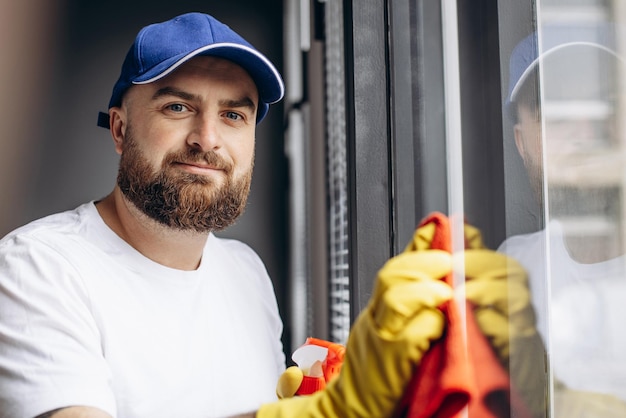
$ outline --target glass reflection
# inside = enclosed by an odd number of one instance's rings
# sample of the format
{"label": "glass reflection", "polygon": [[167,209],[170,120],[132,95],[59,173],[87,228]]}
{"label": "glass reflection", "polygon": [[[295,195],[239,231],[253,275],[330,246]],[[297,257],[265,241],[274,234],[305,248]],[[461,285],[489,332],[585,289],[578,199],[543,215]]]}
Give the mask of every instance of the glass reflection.
{"label": "glass reflection", "polygon": [[[545,16],[559,18],[539,20],[537,32],[520,42],[511,55],[510,86],[506,107],[514,122],[515,145],[523,161],[536,199],[543,209],[545,228],[540,232],[508,238],[499,249],[520,261],[528,271],[533,301],[537,315],[537,326],[546,346],[552,382],[551,417],[605,417],[626,416],[626,332],[621,324],[626,315],[626,258],[624,254],[624,190],[626,186],[624,112],[624,87],[626,75],[621,47],[616,41],[621,39],[621,27],[597,18],[611,14],[590,14],[591,18],[567,19],[557,13],[546,13]],[[604,2],[586,2],[589,9],[608,7]],[[546,5],[558,9],[558,1],[545,1]]]}

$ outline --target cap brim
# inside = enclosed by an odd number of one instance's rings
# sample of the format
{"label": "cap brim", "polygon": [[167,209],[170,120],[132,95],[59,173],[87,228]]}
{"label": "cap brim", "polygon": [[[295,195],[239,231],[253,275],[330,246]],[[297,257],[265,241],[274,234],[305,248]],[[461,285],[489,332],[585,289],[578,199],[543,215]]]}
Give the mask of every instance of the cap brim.
{"label": "cap brim", "polygon": [[547,58],[560,51],[575,48],[589,48],[605,51],[622,61],[614,45],[616,36],[622,31],[618,25],[604,23],[576,24],[578,25],[564,24],[554,24],[544,25],[518,43],[511,53],[509,65],[509,82],[504,106],[509,113],[513,114],[513,104],[518,98],[523,85],[527,82],[540,63]]}
{"label": "cap brim", "polygon": [[529,76],[539,64],[541,62],[560,50],[576,47],[591,47],[591,48],[603,50],[621,60],[621,57],[613,50],[604,45],[592,42],[584,42],[572,42],[561,44],[551,48],[548,50],[543,52],[528,65],[519,78],[511,90],[508,100],[511,103],[515,101],[518,93],[526,80],[527,80]]}
{"label": "cap brim", "polygon": [[247,71],[257,86],[260,100],[270,105],[279,101],[284,97],[284,84],[279,73],[270,61],[257,51],[243,45],[232,43],[217,43],[199,48],[187,54],[173,57],[146,71],[143,75],[132,81],[135,84],[145,84],[153,82],[170,74],[187,61],[197,56],[217,56],[235,62]]}

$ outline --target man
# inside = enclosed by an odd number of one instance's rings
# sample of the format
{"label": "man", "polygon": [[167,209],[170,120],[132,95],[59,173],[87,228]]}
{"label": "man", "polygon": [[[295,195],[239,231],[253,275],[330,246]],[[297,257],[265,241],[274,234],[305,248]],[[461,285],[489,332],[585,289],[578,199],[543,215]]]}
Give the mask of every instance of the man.
{"label": "man", "polygon": [[[548,354],[555,382],[554,411],[558,417],[585,416],[623,416],[626,412],[626,372],[622,356],[626,347],[621,321],[626,313],[623,302],[626,292],[626,261],[619,243],[609,238],[598,238],[580,215],[610,216],[616,200],[610,195],[615,184],[614,175],[623,164],[611,152],[603,154],[603,147],[616,141],[619,95],[619,80],[624,78],[623,61],[613,46],[614,26],[543,26],[540,32],[525,39],[516,47],[511,57],[510,86],[507,107],[515,123],[514,129],[515,143],[526,168],[535,197],[545,208],[546,228],[541,232],[508,238],[499,249],[521,262],[528,272],[531,290],[538,320],[537,327],[549,349]],[[587,227],[573,233],[567,228],[567,218],[576,220],[578,226]]]}
{"label": "man", "polygon": [[270,105],[283,98],[284,85],[274,65],[230,28],[206,14],[190,13],[141,29],[129,51],[111,96],[108,114],[100,115],[98,124],[110,129],[115,149],[121,156],[117,182],[112,194],[69,211],[47,217],[11,232],[0,241],[0,417],[109,418],[225,417],[240,414],[260,417],[390,417],[415,367],[431,341],[443,333],[444,319],[437,307],[451,296],[451,290],[438,279],[449,273],[452,265],[449,255],[404,253],[383,268],[370,304],[353,326],[342,373],[330,386],[313,396],[276,401],[275,386],[285,366],[280,340],[282,326],[271,284],[260,258],[245,244],[215,237],[212,233],[231,224],[245,208],[252,173],[256,124],[264,118]]}

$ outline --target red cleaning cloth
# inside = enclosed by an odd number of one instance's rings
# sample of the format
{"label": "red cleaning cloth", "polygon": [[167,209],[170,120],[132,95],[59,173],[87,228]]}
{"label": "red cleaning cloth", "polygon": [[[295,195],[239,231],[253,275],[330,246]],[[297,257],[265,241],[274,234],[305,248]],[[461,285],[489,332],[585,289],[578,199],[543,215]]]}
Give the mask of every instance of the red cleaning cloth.
{"label": "red cleaning cloth", "polygon": [[[420,363],[400,405],[398,416],[410,418],[446,418],[466,416],[470,418],[491,418],[510,417],[515,410],[515,417],[529,417],[527,410],[516,395],[512,394],[509,376],[498,360],[490,345],[475,322],[471,304],[466,302],[464,318],[457,302],[452,300],[441,307],[447,321],[445,335],[433,344]],[[430,247],[451,252],[450,224],[448,218],[440,213],[433,213],[423,220],[419,227],[435,222],[436,230]],[[451,275],[444,279],[448,284],[453,285]],[[464,415],[464,410],[467,406],[468,415]]]}

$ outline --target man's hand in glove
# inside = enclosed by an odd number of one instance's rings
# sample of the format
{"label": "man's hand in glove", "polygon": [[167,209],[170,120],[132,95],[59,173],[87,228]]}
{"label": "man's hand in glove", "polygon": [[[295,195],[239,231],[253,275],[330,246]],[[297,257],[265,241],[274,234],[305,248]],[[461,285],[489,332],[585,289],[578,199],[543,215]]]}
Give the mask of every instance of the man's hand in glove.
{"label": "man's hand in glove", "polygon": [[490,342],[504,368],[508,370],[514,385],[526,403],[533,416],[546,417],[546,402],[548,394],[548,384],[547,367],[545,363],[545,348],[535,326],[536,320],[525,270],[516,260],[503,254],[484,248],[480,233],[476,228],[466,225],[465,229],[466,249],[462,258],[458,255],[455,264],[462,260],[466,278],[465,287],[466,298],[473,304],[475,318],[482,332]]}
{"label": "man's hand in glove", "polygon": [[297,395],[309,395],[324,388],[328,383],[339,375],[343,362],[345,354],[345,347],[340,344],[315,338],[309,337],[302,346],[301,346],[293,353],[292,358],[297,365],[289,367],[280,375],[276,388],[276,393],[279,399],[287,398]]}
{"label": "man's hand in glove", "polygon": [[262,406],[256,414],[256,418],[335,418],[368,417],[379,418],[392,416],[417,365],[434,340],[441,337],[444,327],[444,318],[438,307],[452,297],[452,289],[440,279],[450,273],[452,266],[452,259],[449,253],[437,250],[406,251],[388,261],[379,272],[371,299],[352,326],[340,375],[331,381],[326,388],[311,395],[285,399]]}

